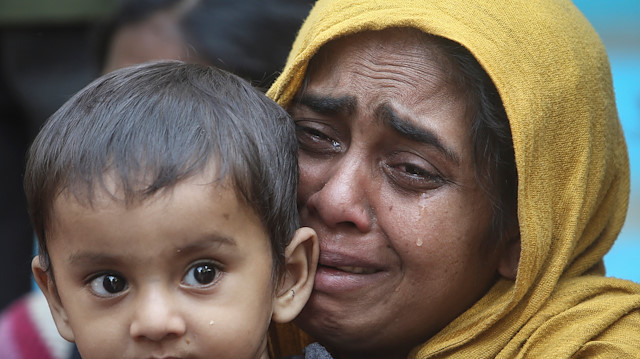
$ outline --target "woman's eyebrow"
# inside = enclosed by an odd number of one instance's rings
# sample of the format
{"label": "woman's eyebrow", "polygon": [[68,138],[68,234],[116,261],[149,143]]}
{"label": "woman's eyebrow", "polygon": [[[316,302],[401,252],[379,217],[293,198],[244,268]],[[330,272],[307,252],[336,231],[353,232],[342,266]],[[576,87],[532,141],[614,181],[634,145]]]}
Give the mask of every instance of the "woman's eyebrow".
{"label": "woman's eyebrow", "polygon": [[461,162],[460,157],[453,149],[447,147],[441,140],[437,134],[430,130],[420,126],[413,120],[409,118],[404,118],[398,115],[389,104],[385,103],[377,107],[375,111],[375,115],[383,124],[402,136],[412,141],[423,143],[436,148],[458,166]]}
{"label": "woman's eyebrow", "polygon": [[305,93],[294,98],[292,102],[294,105],[299,104],[307,107],[313,111],[323,115],[336,115],[338,114],[348,116],[354,113],[357,106],[357,99],[353,96],[348,96],[334,97]]}

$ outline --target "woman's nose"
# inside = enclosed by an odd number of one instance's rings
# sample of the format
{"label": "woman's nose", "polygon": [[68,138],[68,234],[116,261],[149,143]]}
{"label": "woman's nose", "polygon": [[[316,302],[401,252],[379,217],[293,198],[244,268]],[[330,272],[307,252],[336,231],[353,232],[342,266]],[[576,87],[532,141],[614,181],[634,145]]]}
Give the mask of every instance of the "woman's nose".
{"label": "woman's nose", "polygon": [[159,289],[147,289],[140,293],[140,297],[136,298],[137,304],[130,327],[130,334],[133,339],[141,340],[160,341],[166,339],[179,337],[185,334],[186,330],[186,323],[181,314],[182,312],[173,298],[167,291]]}
{"label": "woman's nose", "polygon": [[346,156],[329,171],[321,175],[320,183],[316,192],[311,194],[306,203],[307,208],[311,214],[318,215],[328,227],[333,228],[342,225],[353,226],[363,233],[370,230],[373,222],[373,214],[369,202],[369,192],[374,180],[369,174],[371,173],[357,158]]}

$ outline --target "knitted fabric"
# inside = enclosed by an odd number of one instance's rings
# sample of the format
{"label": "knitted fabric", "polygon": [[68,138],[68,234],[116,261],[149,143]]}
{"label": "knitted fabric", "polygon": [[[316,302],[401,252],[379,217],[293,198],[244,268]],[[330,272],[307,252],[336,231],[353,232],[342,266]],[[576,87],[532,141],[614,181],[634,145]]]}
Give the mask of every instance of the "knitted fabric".
{"label": "knitted fabric", "polygon": [[71,357],[73,345],[62,338],[59,334],[52,319],[46,300],[41,292],[32,292],[22,297],[4,310],[0,316],[0,359],[65,359]]}

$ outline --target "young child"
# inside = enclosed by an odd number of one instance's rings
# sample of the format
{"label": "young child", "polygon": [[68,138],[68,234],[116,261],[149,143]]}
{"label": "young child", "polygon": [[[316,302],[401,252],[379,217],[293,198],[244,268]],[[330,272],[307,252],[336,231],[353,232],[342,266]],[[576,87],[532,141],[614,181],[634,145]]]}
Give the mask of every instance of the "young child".
{"label": "young child", "polygon": [[82,358],[268,358],[267,337],[270,320],[287,323],[297,316],[312,291],[318,251],[316,236],[312,229],[299,227],[296,205],[297,166],[296,155],[297,145],[292,121],[280,107],[235,76],[214,68],[177,62],[158,62],[119,70],[101,77],[80,91],[49,119],[29,150],[25,181],[28,204],[41,249],[31,264],[37,282],[46,296],[57,327],[63,338],[76,343]]}

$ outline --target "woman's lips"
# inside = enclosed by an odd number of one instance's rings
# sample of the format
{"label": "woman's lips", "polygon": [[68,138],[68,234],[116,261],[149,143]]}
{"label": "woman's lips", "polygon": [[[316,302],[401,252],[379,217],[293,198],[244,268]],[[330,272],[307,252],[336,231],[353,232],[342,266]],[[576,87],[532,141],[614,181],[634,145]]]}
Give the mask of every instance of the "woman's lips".
{"label": "woman's lips", "polygon": [[360,259],[347,255],[333,253],[321,252],[320,258],[315,278],[314,289],[319,292],[330,294],[337,294],[350,292],[368,287],[376,284],[387,276],[387,272],[383,270],[383,266],[373,263],[369,260]]}
{"label": "woman's lips", "polygon": [[350,266],[340,266],[335,268],[342,271],[351,273],[356,274],[372,274],[376,272],[377,270],[373,268],[369,268]]}

